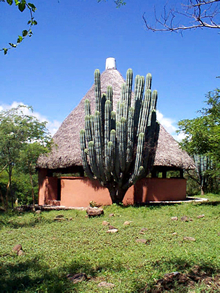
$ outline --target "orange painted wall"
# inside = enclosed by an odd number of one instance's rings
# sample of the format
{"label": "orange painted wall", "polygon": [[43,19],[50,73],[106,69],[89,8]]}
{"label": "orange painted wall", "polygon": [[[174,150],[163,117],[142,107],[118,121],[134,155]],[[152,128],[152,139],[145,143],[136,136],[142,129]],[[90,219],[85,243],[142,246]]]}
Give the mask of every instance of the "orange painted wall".
{"label": "orange painted wall", "polygon": [[[174,200],[182,200],[186,198],[186,179],[164,179],[152,178],[150,179],[143,179],[137,182],[135,186],[130,187],[125,196],[123,202],[125,205],[137,203],[143,203],[149,201]],[[98,204],[103,205],[109,205],[112,203],[107,189],[102,187],[97,181],[92,181],[86,178],[67,177],[65,178],[61,178],[61,205],[66,206],[75,206],[77,207],[88,206],[90,201],[93,201]]]}
{"label": "orange painted wall", "polygon": [[[148,179],[143,179],[138,181],[135,186],[130,187],[125,196],[123,203],[126,205],[136,203],[144,203],[148,201],[183,200],[186,198],[186,179],[172,179],[150,178]],[[87,207],[91,200],[100,205],[110,205],[112,202],[108,190],[100,185],[98,181],[92,181],[87,178],[71,177],[61,177],[61,196],[60,205],[68,207]],[[53,177],[46,177],[39,188],[39,205],[47,204],[47,199],[56,199],[57,193],[57,182],[55,182]]]}

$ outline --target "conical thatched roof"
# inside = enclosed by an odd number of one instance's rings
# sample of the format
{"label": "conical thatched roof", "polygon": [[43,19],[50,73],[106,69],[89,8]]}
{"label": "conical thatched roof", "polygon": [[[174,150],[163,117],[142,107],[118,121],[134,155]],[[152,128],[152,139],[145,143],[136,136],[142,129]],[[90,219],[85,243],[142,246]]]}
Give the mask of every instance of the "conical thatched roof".
{"label": "conical thatched roof", "polygon": [[[84,103],[85,99],[89,99],[91,104],[91,110],[93,114],[95,109],[94,84],[79,104],[69,115],[63,122],[53,138],[55,146],[49,155],[40,157],[38,160],[38,167],[41,168],[56,169],[82,165],[80,152],[79,133],[81,129],[84,129]],[[161,125],[159,136],[154,166],[164,166],[175,167],[185,169],[194,169],[194,162],[188,155],[188,154],[180,149],[179,145],[169,133]],[[120,98],[121,86],[124,80],[120,73],[115,69],[106,69],[101,75],[101,87],[102,93],[106,92],[107,86],[111,85],[113,89],[114,109],[115,109],[117,102]]]}

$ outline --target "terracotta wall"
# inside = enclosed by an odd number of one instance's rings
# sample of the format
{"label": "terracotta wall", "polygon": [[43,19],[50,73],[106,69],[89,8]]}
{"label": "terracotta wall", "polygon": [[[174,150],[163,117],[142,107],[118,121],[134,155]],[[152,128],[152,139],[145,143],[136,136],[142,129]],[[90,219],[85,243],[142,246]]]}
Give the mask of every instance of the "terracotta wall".
{"label": "terracotta wall", "polygon": [[[143,179],[137,182],[135,186],[130,187],[125,196],[123,203],[126,205],[136,203],[144,203],[148,201],[183,200],[186,198],[186,179],[173,179],[151,178],[149,179]],[[102,187],[97,181],[92,181],[87,178],[75,177],[61,177],[61,195],[60,206],[85,207],[89,205],[90,201],[93,201],[98,204],[103,205],[109,205],[112,203],[107,189]],[[48,199],[57,199],[57,179],[52,177],[46,177],[43,181],[41,177],[41,185],[39,185],[39,205],[48,204]]]}
{"label": "terracotta wall", "polygon": [[[61,180],[60,205],[70,207],[87,207],[91,201],[101,205],[110,205],[112,202],[108,190],[100,185],[98,181],[92,181],[87,178],[77,177],[61,177],[61,179],[57,179],[56,177],[47,177],[43,169],[39,171],[39,205],[50,204],[52,200],[58,199],[58,184],[57,180]],[[125,196],[123,203],[126,205],[136,203],[144,203],[149,201],[180,200],[184,200],[186,197],[186,179],[173,179],[151,178],[149,179],[143,179],[138,181],[135,186],[130,187]]]}
{"label": "terracotta wall", "polygon": [[47,170],[45,169],[40,169],[38,175],[39,190],[38,195],[38,201],[39,205],[49,204],[51,202],[49,201],[55,200],[57,199],[58,191],[57,186],[58,188],[57,180],[59,180],[55,177],[47,177]]}

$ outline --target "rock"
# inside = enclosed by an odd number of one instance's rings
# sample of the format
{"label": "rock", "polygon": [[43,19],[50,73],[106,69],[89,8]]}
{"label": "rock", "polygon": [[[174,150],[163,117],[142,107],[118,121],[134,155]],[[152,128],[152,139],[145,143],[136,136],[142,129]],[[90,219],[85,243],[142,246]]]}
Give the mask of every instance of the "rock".
{"label": "rock", "polygon": [[17,253],[21,250],[22,250],[22,245],[20,244],[18,244],[14,246],[12,250],[13,251]]}
{"label": "rock", "polygon": [[125,226],[130,225],[130,223],[133,221],[125,221],[123,225]]}
{"label": "rock", "polygon": [[104,221],[103,220],[102,225],[107,226],[111,223],[108,223],[110,222]]}
{"label": "rock", "polygon": [[59,218],[55,217],[54,220],[55,221],[66,221],[66,218]]}
{"label": "rock", "polygon": [[100,287],[113,288],[115,285],[113,283],[102,282],[98,284],[98,287]]}
{"label": "rock", "polygon": [[145,239],[136,239],[137,244],[138,243],[142,243],[146,244],[147,242],[147,240]]}
{"label": "rock", "polygon": [[115,216],[114,213],[112,213],[108,215],[110,216],[108,217],[112,217]]}
{"label": "rock", "polygon": [[19,250],[17,253],[18,256],[20,256],[24,254],[24,251],[23,250]]}
{"label": "rock", "polygon": [[69,280],[75,284],[79,282],[81,282],[87,279],[87,277],[85,273],[78,273],[73,275],[69,274],[67,276],[68,280]]}
{"label": "rock", "polygon": [[177,232],[175,232],[171,234],[174,236],[177,235]]}
{"label": "rock", "polygon": [[199,215],[196,217],[199,219],[205,217],[205,215],[203,214]]}
{"label": "rock", "polygon": [[100,215],[104,214],[104,212],[102,208],[92,207],[88,207],[86,211],[87,215],[90,217],[100,216]]}
{"label": "rock", "polygon": [[109,233],[117,233],[118,231],[118,229],[114,228],[115,229],[110,229],[106,232]]}
{"label": "rock", "polygon": [[74,219],[71,217],[70,216],[69,221],[72,221]]}
{"label": "rock", "polygon": [[60,214],[61,215],[58,215],[54,218],[64,218],[64,215]]}
{"label": "rock", "polygon": [[183,216],[182,218],[181,216],[181,221],[188,222],[189,221],[187,216]]}
{"label": "rock", "polygon": [[176,215],[175,217],[171,217],[171,220],[176,221],[178,220],[178,217]]}
{"label": "rock", "polygon": [[109,229],[117,229],[117,228],[111,225],[109,225]]}
{"label": "rock", "polygon": [[41,210],[36,210],[35,212],[36,214],[40,214],[41,212]]}
{"label": "rock", "polygon": [[188,241],[196,241],[196,239],[192,237],[184,237],[183,240]]}

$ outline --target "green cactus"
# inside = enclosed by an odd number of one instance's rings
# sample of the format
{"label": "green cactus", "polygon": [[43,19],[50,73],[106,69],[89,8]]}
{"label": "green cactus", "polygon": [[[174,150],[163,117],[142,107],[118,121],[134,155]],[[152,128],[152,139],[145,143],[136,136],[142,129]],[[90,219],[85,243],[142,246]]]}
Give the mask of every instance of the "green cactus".
{"label": "green cactus", "polygon": [[156,118],[157,91],[151,92],[152,77],[150,73],[146,75],[145,95],[144,88],[145,81],[143,76],[136,76],[135,81],[135,89],[133,101],[132,100],[132,92],[133,72],[129,68],[126,75],[126,83],[122,85],[121,96],[120,100],[117,104],[117,109],[115,113],[113,110],[113,91],[112,87],[108,86],[106,94],[101,94],[101,89],[100,74],[99,70],[95,70],[95,106],[96,110],[95,115],[91,115],[89,100],[85,100],[85,130],[80,131],[80,142],[83,166],[86,173],[89,178],[98,179],[102,185],[108,188],[113,203],[121,203],[128,188],[140,179],[145,177],[150,171],[154,162],[155,153],[159,130],[159,125]]}

